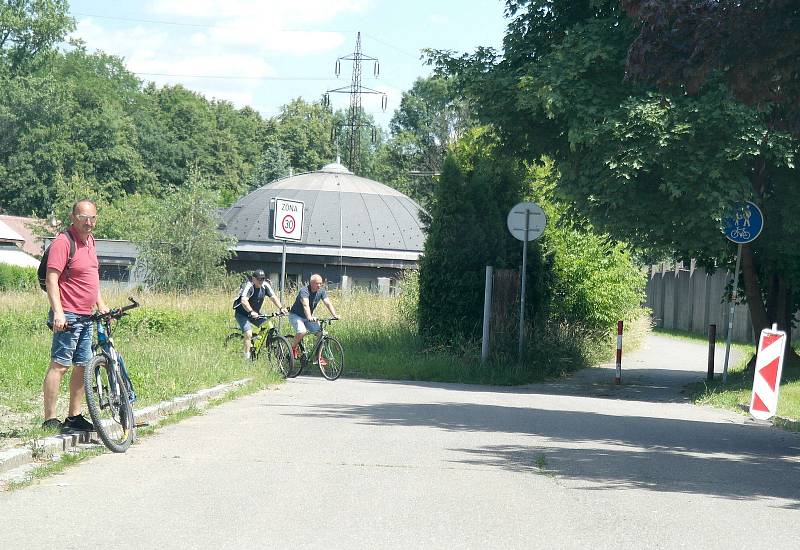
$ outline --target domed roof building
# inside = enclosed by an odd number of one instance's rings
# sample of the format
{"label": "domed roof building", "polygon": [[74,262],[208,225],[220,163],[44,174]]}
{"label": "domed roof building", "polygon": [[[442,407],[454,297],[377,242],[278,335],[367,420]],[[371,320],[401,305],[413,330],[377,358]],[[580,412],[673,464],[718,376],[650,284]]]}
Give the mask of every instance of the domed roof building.
{"label": "domed roof building", "polygon": [[335,284],[343,282],[342,275],[363,286],[372,286],[378,278],[394,278],[404,269],[416,268],[425,238],[419,213],[424,212],[417,203],[402,193],[376,181],[354,175],[338,162],[324,166],[321,170],[280,179],[253,191],[242,198],[223,214],[223,231],[237,239],[234,258],[227,263],[232,271],[243,272],[259,267],[270,273],[273,285],[277,285],[281,264],[283,242],[271,238],[271,212],[274,198],[304,202],[302,237],[301,242],[287,242],[287,281],[307,281],[312,273],[318,272]]}

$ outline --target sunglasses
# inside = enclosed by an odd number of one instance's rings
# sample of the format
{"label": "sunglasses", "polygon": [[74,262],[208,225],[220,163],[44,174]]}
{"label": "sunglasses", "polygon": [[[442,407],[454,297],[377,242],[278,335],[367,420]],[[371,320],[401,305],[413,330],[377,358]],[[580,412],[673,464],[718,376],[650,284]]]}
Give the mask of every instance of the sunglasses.
{"label": "sunglasses", "polygon": [[80,214],[79,214],[75,216],[79,221],[84,222],[88,221],[95,222],[96,222],[97,218],[97,216],[96,215],[92,216]]}

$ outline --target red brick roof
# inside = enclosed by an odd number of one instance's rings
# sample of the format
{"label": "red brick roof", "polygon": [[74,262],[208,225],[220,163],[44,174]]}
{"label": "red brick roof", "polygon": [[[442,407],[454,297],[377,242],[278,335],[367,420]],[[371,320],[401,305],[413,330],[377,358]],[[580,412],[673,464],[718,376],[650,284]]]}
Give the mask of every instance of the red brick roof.
{"label": "red brick roof", "polygon": [[0,220],[25,239],[21,249],[29,254],[40,258],[42,253],[42,242],[33,232],[30,227],[40,226],[47,229],[46,221],[40,219],[27,217],[4,215],[0,215]]}

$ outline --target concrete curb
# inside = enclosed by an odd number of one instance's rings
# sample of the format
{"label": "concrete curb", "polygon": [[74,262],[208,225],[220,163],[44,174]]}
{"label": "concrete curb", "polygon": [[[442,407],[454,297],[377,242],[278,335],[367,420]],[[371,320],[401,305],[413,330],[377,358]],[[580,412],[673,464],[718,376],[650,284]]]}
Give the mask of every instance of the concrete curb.
{"label": "concrete curb", "polygon": [[[800,421],[794,420],[789,418],[781,417],[776,415],[766,421],[759,421],[750,417],[754,421],[767,423],[772,425],[772,426],[789,430],[800,432]],[[750,410],[749,404],[741,403],[737,403],[737,407],[742,411],[748,415]]]}
{"label": "concrete curb", "polygon": [[[80,444],[88,444],[90,440],[88,431],[78,433],[57,435],[33,441],[30,445],[17,447],[0,452],[0,474],[33,463],[37,457],[55,454],[74,449]],[[134,411],[136,423],[155,425],[168,416],[194,407],[202,408],[211,400],[222,396],[231,391],[249,383],[253,379],[247,378],[201,390],[194,393],[181,396],[140,409]]]}

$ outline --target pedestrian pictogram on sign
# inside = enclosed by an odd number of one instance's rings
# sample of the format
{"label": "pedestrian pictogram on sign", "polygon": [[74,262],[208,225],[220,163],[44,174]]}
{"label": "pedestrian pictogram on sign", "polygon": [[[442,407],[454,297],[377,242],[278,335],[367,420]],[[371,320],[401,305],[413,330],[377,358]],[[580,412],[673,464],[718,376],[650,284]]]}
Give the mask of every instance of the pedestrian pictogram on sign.
{"label": "pedestrian pictogram on sign", "polygon": [[760,336],[753,383],[753,389],[750,407],[750,412],[753,417],[758,419],[767,420],[776,414],[786,339],[785,332],[777,330],[774,324],[772,329],[764,329]]}

